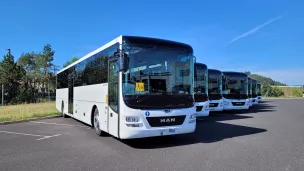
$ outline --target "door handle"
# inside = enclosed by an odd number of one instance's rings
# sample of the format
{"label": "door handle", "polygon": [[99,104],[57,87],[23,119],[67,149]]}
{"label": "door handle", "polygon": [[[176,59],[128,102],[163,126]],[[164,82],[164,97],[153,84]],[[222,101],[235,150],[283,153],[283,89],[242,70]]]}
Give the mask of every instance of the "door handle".
{"label": "door handle", "polygon": [[113,115],[114,114],[110,113],[110,117],[113,117]]}

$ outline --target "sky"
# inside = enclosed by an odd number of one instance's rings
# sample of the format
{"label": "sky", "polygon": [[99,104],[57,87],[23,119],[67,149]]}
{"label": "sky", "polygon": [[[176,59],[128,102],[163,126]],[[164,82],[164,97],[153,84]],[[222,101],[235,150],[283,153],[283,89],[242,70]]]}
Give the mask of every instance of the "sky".
{"label": "sky", "polygon": [[50,44],[55,51],[55,64],[61,66],[73,57],[81,57],[121,35],[127,35],[153,37],[167,39],[186,43],[192,46],[198,62],[207,64],[209,68],[218,69],[224,71],[247,71],[269,77],[290,85],[304,85],[304,1],[298,0],[236,0],[232,1],[222,0],[155,0],[151,1],[133,0],[92,0],[88,1],[62,0],[2,0],[0,4],[0,60],[7,52],[6,48],[10,48],[17,61],[22,53],[35,51],[36,52],[42,51],[44,44]]}

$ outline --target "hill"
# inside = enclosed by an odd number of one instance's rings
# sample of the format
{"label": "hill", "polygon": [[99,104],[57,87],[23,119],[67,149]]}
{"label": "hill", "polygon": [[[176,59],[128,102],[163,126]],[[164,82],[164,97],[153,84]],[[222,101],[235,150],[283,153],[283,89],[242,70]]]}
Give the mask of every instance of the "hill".
{"label": "hill", "polygon": [[250,77],[256,80],[262,84],[264,84],[274,86],[285,86],[287,85],[278,81],[276,81],[268,77],[263,76],[256,74],[252,74],[248,71],[244,72]]}

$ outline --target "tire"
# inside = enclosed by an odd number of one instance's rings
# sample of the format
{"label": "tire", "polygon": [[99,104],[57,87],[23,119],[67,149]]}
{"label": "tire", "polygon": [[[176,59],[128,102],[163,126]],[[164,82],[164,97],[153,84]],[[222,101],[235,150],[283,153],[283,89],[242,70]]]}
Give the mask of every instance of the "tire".
{"label": "tire", "polygon": [[100,125],[98,117],[99,116],[99,112],[97,108],[94,110],[93,117],[93,125],[95,132],[98,136],[101,136],[102,134],[102,130],[100,130],[99,125]]}
{"label": "tire", "polygon": [[68,118],[68,117],[64,112],[64,103],[62,102],[61,112],[62,114],[63,119],[64,118]]}

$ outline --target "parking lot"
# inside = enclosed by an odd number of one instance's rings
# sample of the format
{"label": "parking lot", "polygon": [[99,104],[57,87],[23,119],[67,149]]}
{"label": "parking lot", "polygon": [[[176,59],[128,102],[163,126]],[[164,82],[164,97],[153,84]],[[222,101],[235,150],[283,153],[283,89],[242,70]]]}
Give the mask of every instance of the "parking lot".
{"label": "parking lot", "polygon": [[197,121],[197,127],[196,132],[191,134],[123,141],[109,136],[98,137],[91,128],[71,118],[66,119],[60,118],[48,119],[0,126],[0,170],[45,170],[100,170],[200,170],[276,170],[304,170],[304,114],[303,110],[304,100],[267,100],[246,112],[230,112],[225,114],[217,113],[209,117]]}

